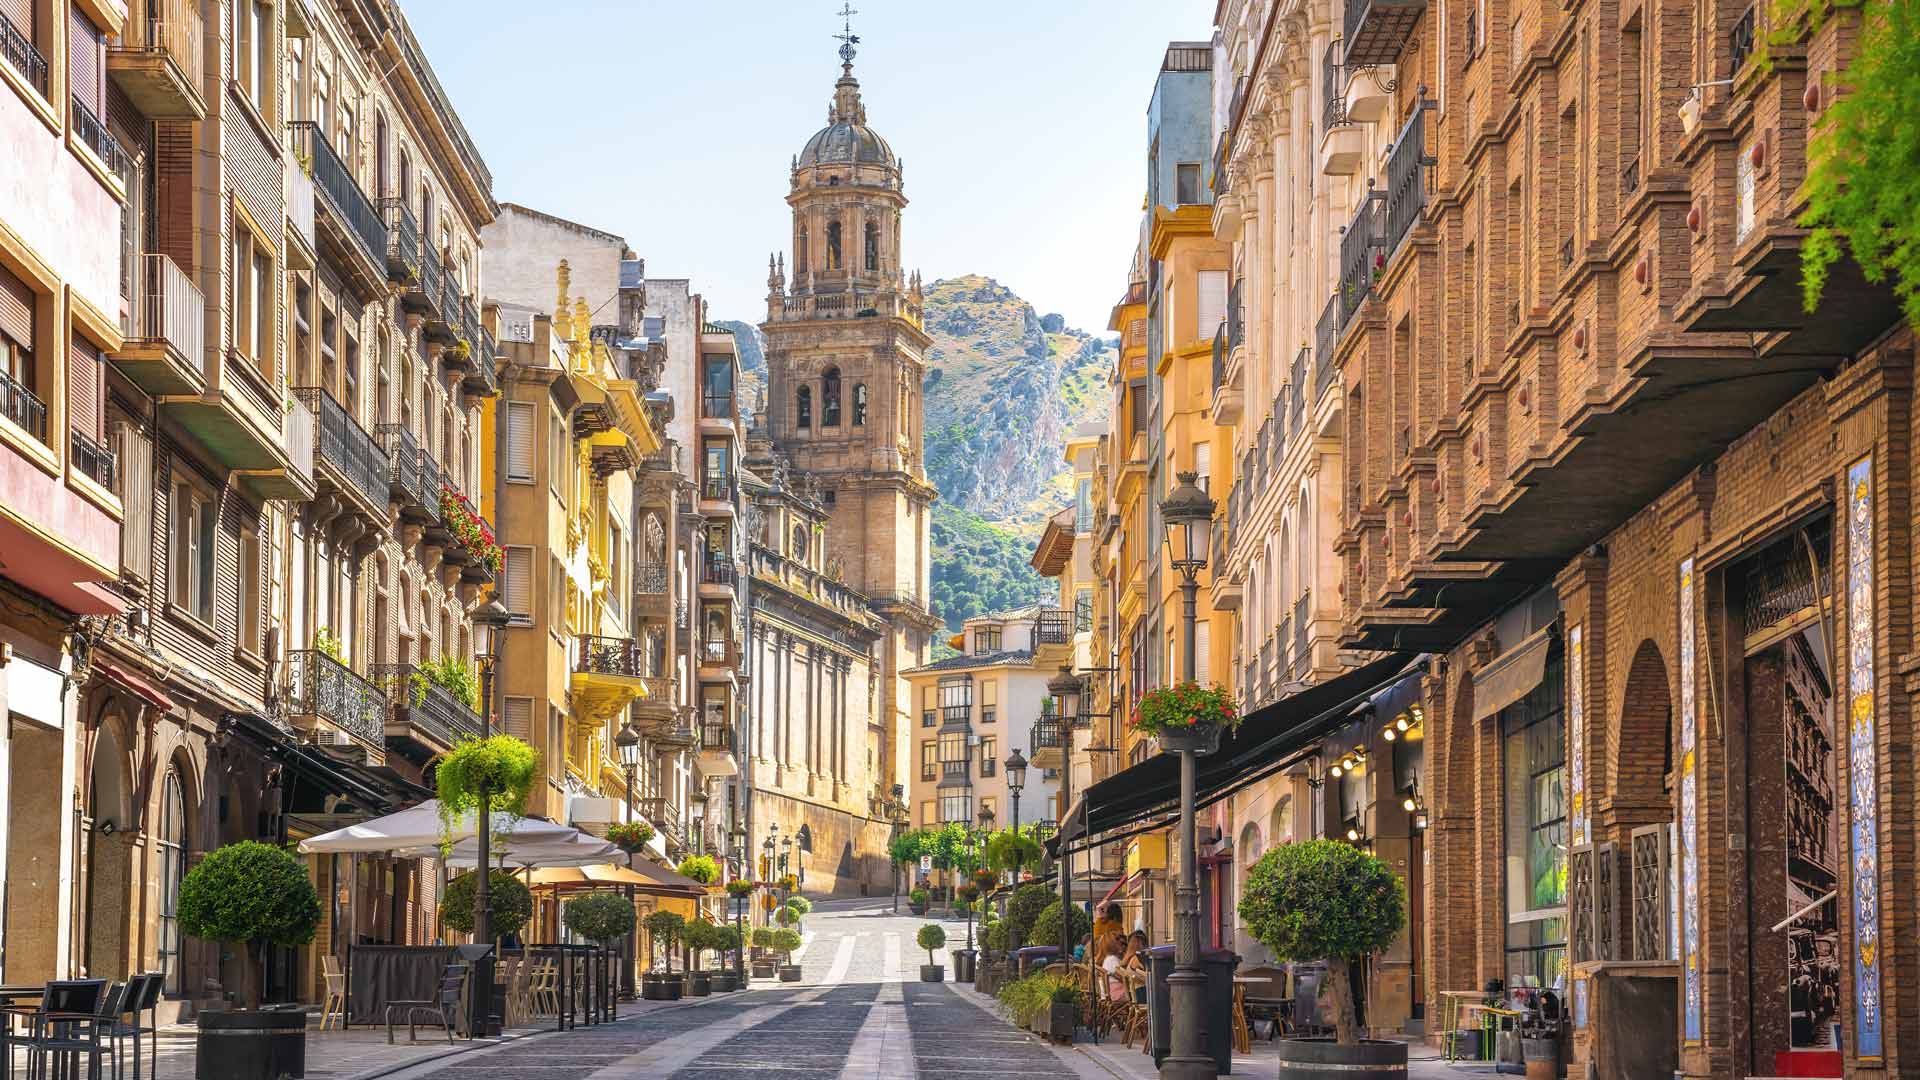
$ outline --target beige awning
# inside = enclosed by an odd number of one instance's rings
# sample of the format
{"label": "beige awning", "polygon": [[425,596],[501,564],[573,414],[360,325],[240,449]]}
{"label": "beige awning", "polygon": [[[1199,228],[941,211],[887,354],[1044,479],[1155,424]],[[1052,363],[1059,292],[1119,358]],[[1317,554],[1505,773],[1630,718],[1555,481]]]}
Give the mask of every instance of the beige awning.
{"label": "beige awning", "polygon": [[1481,720],[1520,700],[1538,686],[1543,679],[1552,629],[1548,627],[1534,633],[1476,673],[1474,677],[1474,720]]}

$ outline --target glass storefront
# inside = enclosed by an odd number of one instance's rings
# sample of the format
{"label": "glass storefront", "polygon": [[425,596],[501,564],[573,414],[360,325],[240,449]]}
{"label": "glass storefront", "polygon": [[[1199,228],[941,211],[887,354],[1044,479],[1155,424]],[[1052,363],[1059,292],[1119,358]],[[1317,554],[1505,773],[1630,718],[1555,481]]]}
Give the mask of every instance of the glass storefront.
{"label": "glass storefront", "polygon": [[1507,985],[1565,988],[1567,863],[1563,662],[1557,647],[1548,659],[1542,681],[1529,695],[1502,710],[1505,828]]}

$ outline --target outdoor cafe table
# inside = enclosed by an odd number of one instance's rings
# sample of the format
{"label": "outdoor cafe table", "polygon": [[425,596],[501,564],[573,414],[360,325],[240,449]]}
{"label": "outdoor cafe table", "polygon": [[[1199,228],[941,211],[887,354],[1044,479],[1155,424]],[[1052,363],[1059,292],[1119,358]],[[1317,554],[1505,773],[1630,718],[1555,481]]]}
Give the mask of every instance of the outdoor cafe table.
{"label": "outdoor cafe table", "polygon": [[[1485,991],[1443,991],[1441,995],[1446,1005],[1442,1033],[1444,1061],[1460,1060],[1457,1036],[1469,1030],[1486,1030],[1483,1028],[1469,1028],[1460,1026],[1477,1016],[1484,1024],[1487,1020],[1503,1017],[1521,1017],[1522,1011],[1484,1004]],[[1480,1060],[1490,1060],[1494,1057],[1491,1044],[1482,1044]]]}

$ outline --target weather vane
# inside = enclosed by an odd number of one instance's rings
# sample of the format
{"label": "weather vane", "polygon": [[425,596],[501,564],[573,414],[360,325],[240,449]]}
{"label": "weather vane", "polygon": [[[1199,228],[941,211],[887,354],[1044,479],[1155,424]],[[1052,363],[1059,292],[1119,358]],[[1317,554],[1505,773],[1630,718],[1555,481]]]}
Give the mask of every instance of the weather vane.
{"label": "weather vane", "polygon": [[860,42],[860,38],[851,32],[850,17],[859,12],[848,3],[843,2],[843,7],[839,13],[843,19],[843,33],[831,36],[843,43],[838,52],[844,64],[851,66],[856,54],[854,46]]}

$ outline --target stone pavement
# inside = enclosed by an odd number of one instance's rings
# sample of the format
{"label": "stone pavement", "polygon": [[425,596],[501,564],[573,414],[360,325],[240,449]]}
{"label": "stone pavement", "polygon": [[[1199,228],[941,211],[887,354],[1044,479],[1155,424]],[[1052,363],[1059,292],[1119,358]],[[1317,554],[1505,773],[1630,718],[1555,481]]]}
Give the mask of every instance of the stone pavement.
{"label": "stone pavement", "polygon": [[[618,1022],[567,1031],[521,1028],[505,1039],[448,1046],[443,1040],[388,1046],[379,1028],[309,1035],[309,1076],[321,1080],[683,1080],[1098,1080],[1146,1080],[1154,1076],[1150,1058],[1113,1040],[1054,1047],[1012,1026],[995,1012],[991,1000],[965,985],[920,983],[917,970],[926,957],[913,940],[918,927],[931,919],[944,924],[952,950],[966,946],[965,923],[891,913],[885,899],[820,902],[805,922],[805,946],[795,955],[804,972],[799,984],[756,983],[753,990],[679,1002],[622,1004]],[[157,1080],[186,1080],[194,1074],[191,1029],[181,1029],[179,1038],[163,1038],[161,1068],[143,1073]],[[1417,1045],[1411,1077],[1422,1080],[1483,1074],[1483,1070],[1442,1065],[1427,1047]],[[1236,1058],[1234,1075],[1266,1077],[1277,1071],[1271,1045],[1256,1043],[1252,1055]],[[937,958],[953,971],[948,949]]]}

